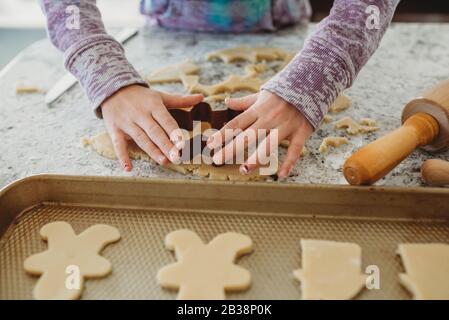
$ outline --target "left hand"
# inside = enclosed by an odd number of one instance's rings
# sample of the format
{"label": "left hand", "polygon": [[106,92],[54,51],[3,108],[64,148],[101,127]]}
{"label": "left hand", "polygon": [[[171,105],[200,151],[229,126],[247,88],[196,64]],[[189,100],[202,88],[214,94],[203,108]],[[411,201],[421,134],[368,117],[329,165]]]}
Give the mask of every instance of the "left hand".
{"label": "left hand", "polygon": [[272,130],[277,128],[278,132],[278,138],[275,145],[269,145],[271,139],[266,138],[263,142],[258,144],[256,151],[247,158],[245,163],[240,166],[240,172],[243,174],[248,174],[260,166],[259,160],[265,155],[269,155],[270,150],[277,146],[282,140],[287,139],[290,141],[286,158],[284,160],[278,171],[278,177],[282,179],[286,178],[300,157],[303,148],[306,141],[313,132],[313,127],[301,112],[296,109],[295,107],[276,95],[267,91],[261,91],[261,92],[240,98],[230,98],[226,100],[226,104],[233,110],[245,110],[244,112],[229,122],[219,131],[214,134],[208,141],[208,145],[211,149],[219,147],[221,142],[225,142],[225,129],[241,129],[243,132],[235,136],[224,147],[214,154],[213,159],[214,163],[218,164],[222,164],[231,159],[237,154],[244,152],[245,146],[245,131],[250,130],[254,130],[256,134],[258,129]]}

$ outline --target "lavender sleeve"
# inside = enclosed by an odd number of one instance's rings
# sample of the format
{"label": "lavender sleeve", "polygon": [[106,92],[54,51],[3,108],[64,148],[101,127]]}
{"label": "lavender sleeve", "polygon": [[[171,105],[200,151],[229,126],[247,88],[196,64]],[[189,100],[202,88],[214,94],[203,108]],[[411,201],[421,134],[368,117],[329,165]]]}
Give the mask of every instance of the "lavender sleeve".
{"label": "lavender sleeve", "polygon": [[[77,78],[84,89],[97,115],[101,118],[101,108],[99,108],[103,101],[120,89],[129,85],[136,84],[147,86],[146,83],[125,57],[124,50],[120,44],[107,34],[101,19],[101,15],[96,5],[96,0],[40,0],[41,7],[47,19],[48,31],[51,42],[64,53],[64,64],[67,70]],[[75,21],[79,16],[79,24]]]}
{"label": "lavender sleeve", "polygon": [[[274,93],[293,105],[307,118],[314,128],[318,127],[328,109],[340,92],[351,86],[356,76],[377,48],[392,19],[394,12],[399,0],[335,0],[330,15],[319,24],[315,32],[307,39],[303,48],[295,57],[286,68],[275,77],[264,85],[262,89]],[[378,24],[375,28],[368,28],[367,23],[373,8],[368,6],[377,6],[379,15]]]}

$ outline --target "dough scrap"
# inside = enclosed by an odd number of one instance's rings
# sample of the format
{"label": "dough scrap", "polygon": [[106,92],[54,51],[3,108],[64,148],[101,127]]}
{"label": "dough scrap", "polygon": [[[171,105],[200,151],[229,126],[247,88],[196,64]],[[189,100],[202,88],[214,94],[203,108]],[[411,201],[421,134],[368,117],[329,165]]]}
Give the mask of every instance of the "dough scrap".
{"label": "dough scrap", "polygon": [[168,66],[160,69],[153,72],[147,76],[147,81],[151,84],[159,84],[175,82],[181,82],[181,75],[188,75],[197,74],[200,70],[198,66],[189,60],[184,61],[178,64]]}
{"label": "dough scrap", "polygon": [[[239,171],[240,164],[229,164],[217,167],[203,163],[193,164],[182,164],[178,165],[171,163],[166,166],[167,168],[182,174],[193,174],[198,176],[215,180],[248,181],[257,181],[266,179],[270,176],[259,175],[257,170],[247,175],[241,175]],[[90,138],[85,137],[81,139],[81,144],[86,147],[90,146],[100,155],[109,159],[115,160],[117,159],[110,136],[106,131]],[[133,142],[129,140],[128,150],[130,158],[137,160],[141,160],[157,164],[150,157]]]}
{"label": "dough scrap", "polygon": [[367,276],[361,272],[362,256],[360,246],[354,243],[349,243],[315,240],[305,240],[301,240],[302,256],[302,269],[295,270],[293,274],[296,279],[301,282],[302,300],[340,300],[353,298],[365,285]]}
{"label": "dough scrap", "polygon": [[211,103],[224,101],[227,98],[231,96],[227,93],[221,93],[219,94],[218,94],[210,96],[204,98],[203,101],[209,103],[209,104]]}
{"label": "dough scrap", "polygon": [[375,127],[377,125],[377,121],[373,119],[369,118],[362,118],[359,123],[362,125],[367,126]]}
{"label": "dough scrap", "polygon": [[335,127],[336,128],[340,129],[344,128],[348,134],[355,135],[361,133],[367,133],[376,131],[380,128],[373,126],[360,125],[351,118],[350,117],[346,117],[339,120],[334,123]]}
{"label": "dough scrap", "polygon": [[[105,246],[120,239],[120,234],[118,230],[111,226],[99,224],[90,227],[77,236],[69,223],[60,221],[47,224],[41,228],[40,233],[42,239],[46,240],[48,244],[48,249],[40,253],[33,255],[25,260],[24,265],[25,272],[35,275],[41,275],[33,291],[34,299],[77,299],[82,295],[84,280],[86,278],[97,278],[106,276],[113,270],[110,262],[99,254]],[[68,266],[78,266],[80,273],[80,289],[69,289],[66,285],[66,281],[70,274],[66,272]]]}
{"label": "dough scrap", "polygon": [[324,138],[319,148],[319,152],[321,153],[325,153],[328,152],[329,148],[329,146],[335,147],[336,148],[349,143],[349,141],[347,138],[343,137],[327,137],[325,138]]}
{"label": "dough scrap", "polygon": [[165,244],[169,250],[174,250],[177,261],[160,269],[157,275],[157,281],[162,287],[172,289],[179,289],[177,299],[190,300],[225,300],[225,291],[240,291],[248,289],[251,283],[251,275],[249,271],[234,264],[237,257],[252,252],[252,240],[247,236],[241,234],[230,232],[218,235],[206,245],[195,232],[188,230],[178,230],[166,235]]}
{"label": "dough scrap", "polygon": [[323,118],[323,123],[330,123],[332,121],[332,117],[328,115],[325,115]]}
{"label": "dough scrap", "polygon": [[15,89],[15,91],[16,95],[25,94],[39,93],[43,93],[46,91],[36,86],[17,85]]}
{"label": "dough scrap", "polygon": [[401,284],[409,290],[417,300],[449,300],[449,245],[440,243],[432,243],[428,244],[400,244],[398,248],[398,253],[401,257],[406,273],[400,273],[399,278]]}
{"label": "dough scrap", "polygon": [[219,59],[226,63],[229,63],[237,61],[247,61],[253,63],[261,61],[267,61],[282,60],[291,59],[292,55],[291,53],[285,50],[279,48],[263,47],[234,47],[236,48],[231,48],[219,50],[208,54],[207,57],[208,60]]}
{"label": "dough scrap", "polygon": [[258,63],[256,64],[250,64],[246,66],[245,67],[245,75],[248,77],[256,77],[260,74],[266,71],[267,67],[265,63]]}
{"label": "dough scrap", "polygon": [[343,111],[347,109],[351,106],[351,101],[348,96],[344,95],[346,94],[341,93],[336,99],[329,109],[329,112],[334,113],[338,113]]}
{"label": "dough scrap", "polygon": [[264,81],[256,77],[252,77],[236,75],[231,75],[223,81],[219,83],[212,85],[207,85],[199,83],[199,76],[193,75],[182,75],[181,78],[183,84],[188,93],[200,93],[206,96],[211,96],[216,95],[222,93],[230,93],[242,90],[247,90],[253,92],[258,92]]}

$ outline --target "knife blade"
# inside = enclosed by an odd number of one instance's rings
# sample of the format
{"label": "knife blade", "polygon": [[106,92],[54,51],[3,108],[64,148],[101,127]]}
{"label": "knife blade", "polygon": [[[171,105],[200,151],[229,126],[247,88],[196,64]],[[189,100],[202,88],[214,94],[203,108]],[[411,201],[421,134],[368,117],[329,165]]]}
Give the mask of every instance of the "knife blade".
{"label": "knife blade", "polygon": [[[55,83],[55,85],[45,94],[45,102],[48,106],[54,102],[67,91],[71,88],[79,81],[75,78],[72,74],[68,73]],[[138,28],[124,28],[114,37],[119,43],[124,44],[133,37],[138,34]]]}

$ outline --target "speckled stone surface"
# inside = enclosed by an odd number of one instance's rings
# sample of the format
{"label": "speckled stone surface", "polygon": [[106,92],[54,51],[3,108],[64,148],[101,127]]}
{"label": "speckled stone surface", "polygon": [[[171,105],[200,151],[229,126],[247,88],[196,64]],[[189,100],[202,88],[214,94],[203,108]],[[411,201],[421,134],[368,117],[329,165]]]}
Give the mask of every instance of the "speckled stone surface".
{"label": "speckled stone surface", "polygon": [[[105,159],[80,145],[80,138],[94,134],[104,130],[103,122],[95,117],[80,87],[73,88],[51,107],[45,106],[43,94],[15,95],[16,82],[33,85],[48,89],[63,75],[62,55],[55,50],[46,39],[36,43],[20,54],[13,63],[0,73],[0,187],[20,178],[34,174],[45,173],[122,176],[130,174],[124,173],[117,162]],[[349,137],[351,144],[322,155],[318,151],[322,138],[331,135],[345,135],[343,131],[335,131],[332,124],[324,124],[307,143],[308,153],[297,165],[289,182],[346,184],[341,172],[341,165],[349,155],[364,144],[399,126],[402,108],[412,98],[418,96],[425,89],[449,76],[449,24],[394,24],[387,33],[379,49],[357,78],[354,85],[347,92],[354,105],[345,112],[332,116],[335,121],[347,115],[357,120],[364,117],[369,117],[377,120],[381,130],[372,134]],[[164,31],[159,29],[146,30],[126,45],[128,58],[143,75],[162,66],[181,61],[187,58],[200,59],[208,52],[221,48],[242,45],[263,45],[295,50],[300,49],[306,34],[313,27],[286,30],[276,34],[241,35],[214,35]],[[419,172],[422,162],[428,158],[448,159],[449,152],[433,155],[417,150],[390,174],[377,184],[401,186],[422,186]],[[145,162],[137,162],[131,175],[145,177],[188,178],[199,179],[191,176],[184,176]]]}

